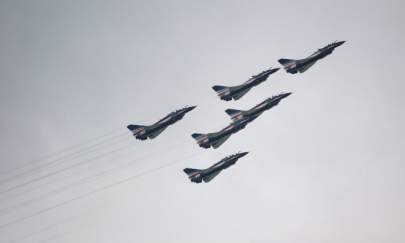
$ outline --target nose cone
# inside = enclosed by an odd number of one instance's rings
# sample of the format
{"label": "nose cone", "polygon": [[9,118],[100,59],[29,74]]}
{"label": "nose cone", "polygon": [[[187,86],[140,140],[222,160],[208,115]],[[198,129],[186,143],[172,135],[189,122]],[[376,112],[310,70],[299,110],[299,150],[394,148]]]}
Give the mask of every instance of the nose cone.
{"label": "nose cone", "polygon": [[188,112],[196,108],[196,106],[192,106],[185,108],[185,111]]}
{"label": "nose cone", "polygon": [[270,99],[269,101],[271,102],[275,100],[278,101],[279,101],[291,95],[293,93],[291,92],[286,92],[288,93],[283,93],[278,95],[271,98]]}
{"label": "nose cone", "polygon": [[335,47],[337,47],[345,43],[345,41],[340,41],[335,43]]}
{"label": "nose cone", "polygon": [[238,157],[240,158],[243,157],[249,153],[250,152],[240,152],[242,153],[238,153]]}
{"label": "nose cone", "polygon": [[291,95],[292,93],[293,92],[288,92],[284,94],[283,93],[283,98],[285,98]]}
{"label": "nose cone", "polygon": [[271,73],[270,71],[271,74],[276,72],[281,68],[275,68],[271,69]]}

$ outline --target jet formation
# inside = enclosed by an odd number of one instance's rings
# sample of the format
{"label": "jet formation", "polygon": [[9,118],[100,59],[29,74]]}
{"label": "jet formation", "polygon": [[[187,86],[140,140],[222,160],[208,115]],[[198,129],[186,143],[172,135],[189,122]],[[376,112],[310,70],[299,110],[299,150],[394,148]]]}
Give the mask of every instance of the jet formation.
{"label": "jet formation", "polygon": [[249,153],[247,152],[241,152],[224,158],[218,162],[206,169],[200,169],[186,168],[183,170],[188,176],[191,181],[192,182],[197,183],[201,183],[202,181],[206,182],[206,183],[210,181],[215,177],[223,170],[228,168],[236,163],[238,159],[242,158],[243,157]]}
{"label": "jet formation", "polygon": [[218,85],[213,86],[212,89],[217,92],[217,94],[222,100],[229,101],[233,99],[236,100],[240,99],[243,96],[253,87],[258,85],[267,80],[268,77],[272,74],[279,70],[279,68],[271,68],[269,69],[264,71],[256,75],[254,75],[248,80],[244,83],[240,85],[230,87]]}
{"label": "jet formation", "polygon": [[278,60],[281,65],[283,65],[283,66],[287,73],[296,74],[297,72],[302,73],[306,71],[307,70],[319,60],[329,55],[333,52],[335,48],[346,42],[344,41],[336,41],[336,42],[329,44],[325,47],[321,48],[307,58],[295,60],[291,59],[283,59],[283,58]]}
{"label": "jet formation", "polygon": [[156,137],[168,127],[168,126],[173,124],[182,119],[185,115],[187,113],[194,109],[197,106],[192,106],[190,107],[186,107],[172,112],[157,122],[149,126],[137,125],[128,125],[127,127],[133,134],[135,138],[140,140],[153,139]]}
{"label": "jet formation", "polygon": [[[218,132],[204,134],[198,133],[194,133],[191,135],[197,142],[199,146],[206,149],[211,148],[217,149],[232,135],[243,129],[251,122],[261,115],[265,111],[270,109],[278,105],[280,101],[293,94],[290,92],[283,93],[270,97],[248,110],[227,109],[225,111],[230,117],[233,122]],[[185,114],[192,110],[197,106],[191,106],[172,112],[157,122],[149,126],[135,125],[128,125],[127,127],[133,134],[136,139],[144,140],[148,139],[154,139],[169,126],[184,118]],[[267,80],[270,75],[278,71],[280,68],[271,68],[252,76],[249,80],[240,85],[230,87],[217,85],[211,87],[217,94],[220,99],[227,101],[240,99],[255,86],[257,86]],[[307,70],[319,60],[331,54],[335,48],[346,42],[344,41],[337,41],[318,50],[307,58],[295,60],[291,59],[278,59],[279,63],[283,66],[287,73],[295,74],[304,72]],[[196,183],[209,182],[223,170],[235,164],[237,160],[249,153],[247,152],[241,152],[224,158],[218,162],[206,169],[200,169],[186,168],[183,170],[188,176],[191,181]]]}

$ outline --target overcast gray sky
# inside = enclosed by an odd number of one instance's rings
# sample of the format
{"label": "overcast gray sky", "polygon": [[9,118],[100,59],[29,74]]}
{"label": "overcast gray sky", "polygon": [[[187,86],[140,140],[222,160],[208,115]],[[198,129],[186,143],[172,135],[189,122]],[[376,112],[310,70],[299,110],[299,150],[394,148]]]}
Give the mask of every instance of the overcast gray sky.
{"label": "overcast gray sky", "polygon": [[[0,3],[0,172],[5,179],[10,172],[42,157],[113,131],[125,133],[127,123],[146,124],[153,123],[171,111],[186,105],[199,106],[181,121],[170,127],[155,140],[142,142],[134,139],[129,134],[110,148],[134,144],[129,148],[7,193],[0,194],[1,210],[88,176],[146,155],[132,166],[118,171],[103,179],[84,184],[1,215],[0,221],[2,225],[142,172],[173,162],[179,162],[173,165],[7,226],[0,228],[0,241],[6,243],[26,237],[22,242],[31,243],[44,241],[85,243],[134,242],[211,242],[360,243],[405,242],[405,151],[405,127],[403,61],[405,57],[404,1],[96,1],[4,1]],[[291,75],[280,70],[237,102],[225,102],[218,99],[210,87],[215,84],[236,85],[270,66],[277,67],[279,58],[303,58],[334,40],[347,40],[333,54],[320,61],[303,74]],[[218,150],[202,150],[189,135],[194,132],[213,132],[230,123],[224,110],[228,108],[247,109],[282,90],[294,93],[239,133],[233,136]],[[182,171],[183,167],[205,168],[236,151],[250,151],[249,155],[207,184],[191,184]],[[30,174],[0,186],[4,190],[36,175]],[[103,147],[94,154],[108,151],[109,147]],[[46,174],[54,168],[37,172]],[[75,161],[67,161],[61,168]]]}

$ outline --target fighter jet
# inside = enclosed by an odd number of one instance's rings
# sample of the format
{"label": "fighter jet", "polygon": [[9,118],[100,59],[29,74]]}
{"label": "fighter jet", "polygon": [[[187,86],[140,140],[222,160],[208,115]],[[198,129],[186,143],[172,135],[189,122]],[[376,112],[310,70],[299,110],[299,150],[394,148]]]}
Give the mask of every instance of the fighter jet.
{"label": "fighter jet", "polygon": [[265,111],[279,104],[280,101],[285,98],[292,94],[292,93],[288,92],[290,93],[282,93],[278,95],[276,95],[265,100],[259,104],[250,109],[245,111],[233,109],[227,109],[225,112],[230,116],[233,121],[237,121],[249,117],[255,119],[259,116]]}
{"label": "fighter jet", "polygon": [[168,127],[168,126],[173,124],[182,119],[186,113],[187,113],[194,109],[197,106],[192,106],[190,107],[186,107],[172,112],[154,124],[149,126],[137,125],[128,125],[127,127],[133,134],[135,138],[140,140],[153,139],[156,137]]}
{"label": "fighter jet", "polygon": [[240,99],[243,96],[253,87],[258,85],[263,82],[266,81],[269,76],[279,70],[279,68],[273,68],[275,69],[270,68],[270,69],[264,71],[256,75],[254,75],[248,80],[244,83],[240,85],[230,87],[217,85],[212,87],[213,90],[217,92],[217,93],[221,100],[229,101],[233,99],[236,100]]}
{"label": "fighter jet", "polygon": [[248,123],[254,120],[254,118],[250,117],[246,117],[248,118],[241,119],[237,121],[232,123],[220,131],[219,132],[204,134],[195,133],[191,135],[196,141],[197,139],[197,144],[201,147],[206,149],[212,147],[215,149],[219,147],[233,134],[245,128]]}
{"label": "fighter jet", "polygon": [[307,70],[319,60],[329,55],[333,52],[335,48],[346,42],[344,41],[336,41],[336,42],[329,44],[326,46],[320,49],[308,57],[303,59],[296,60],[290,59],[280,59],[278,60],[280,64],[284,66],[284,68],[288,73],[295,74],[298,72],[301,73],[305,72]]}
{"label": "fighter jet", "polygon": [[203,170],[190,168],[185,168],[183,171],[188,175],[190,180],[193,182],[197,183],[201,183],[203,181],[206,183],[210,181],[215,177],[223,170],[235,164],[238,159],[249,153],[247,152],[241,152],[243,153],[238,153],[224,158],[215,164],[208,168]]}

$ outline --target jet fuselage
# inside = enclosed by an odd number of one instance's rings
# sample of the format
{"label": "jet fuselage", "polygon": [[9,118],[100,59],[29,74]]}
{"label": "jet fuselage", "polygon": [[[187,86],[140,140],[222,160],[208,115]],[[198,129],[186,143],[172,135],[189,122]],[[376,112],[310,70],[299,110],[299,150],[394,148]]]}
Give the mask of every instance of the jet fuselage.
{"label": "jet fuselage", "polygon": [[335,42],[324,47],[318,50],[307,58],[297,60],[281,59],[279,61],[284,67],[285,70],[289,73],[296,74],[294,73],[300,72],[304,72],[319,60],[329,55],[333,52],[335,48],[343,44],[346,41],[341,41],[339,42]]}
{"label": "jet fuselage", "polygon": [[228,101],[234,99],[236,100],[240,98],[245,94],[253,87],[258,85],[267,80],[270,75],[275,72],[279,70],[279,68],[275,68],[273,69],[269,69],[262,72],[256,75],[254,75],[248,80],[242,84],[240,85],[228,87],[224,86],[213,86],[213,88],[217,93],[220,98],[220,99]]}
{"label": "jet fuselage", "polygon": [[244,153],[240,153],[229,156],[223,159],[206,169],[201,170],[191,169],[185,169],[184,171],[188,174],[189,178],[192,182],[199,183],[203,181],[208,182],[220,172],[223,170],[228,168],[236,163],[238,159],[248,154],[248,152],[242,152]]}
{"label": "jet fuselage", "polygon": [[256,118],[261,115],[264,111],[268,110],[279,104],[280,101],[285,98],[292,94],[293,93],[283,93],[278,95],[268,98],[262,102],[250,109],[245,111],[230,109],[226,110],[226,113],[231,116],[231,119],[235,121],[245,118],[250,117],[255,119]]}
{"label": "jet fuselage", "polygon": [[133,133],[133,134],[136,138],[141,140],[145,140],[152,135],[152,139],[154,137],[153,134],[158,133],[159,133],[169,126],[175,123],[183,118],[185,114],[194,109],[196,107],[194,106],[190,106],[192,107],[188,107],[177,110],[169,114],[157,122],[152,125],[148,126],[139,126],[133,130],[131,130],[128,125],[128,127]]}
{"label": "jet fuselage", "polygon": [[268,110],[277,105],[278,105],[281,100],[289,96],[292,93],[284,93],[286,94],[281,94],[267,99],[246,112],[246,116],[258,116],[264,111]]}
{"label": "jet fuselage", "polygon": [[220,131],[215,133],[212,133],[204,134],[199,137],[193,137],[196,139],[199,146],[205,148],[209,148],[211,147],[216,148],[220,146],[225,140],[233,134],[236,133],[246,127],[246,125],[254,119],[255,118],[248,118],[244,119],[232,123]]}

